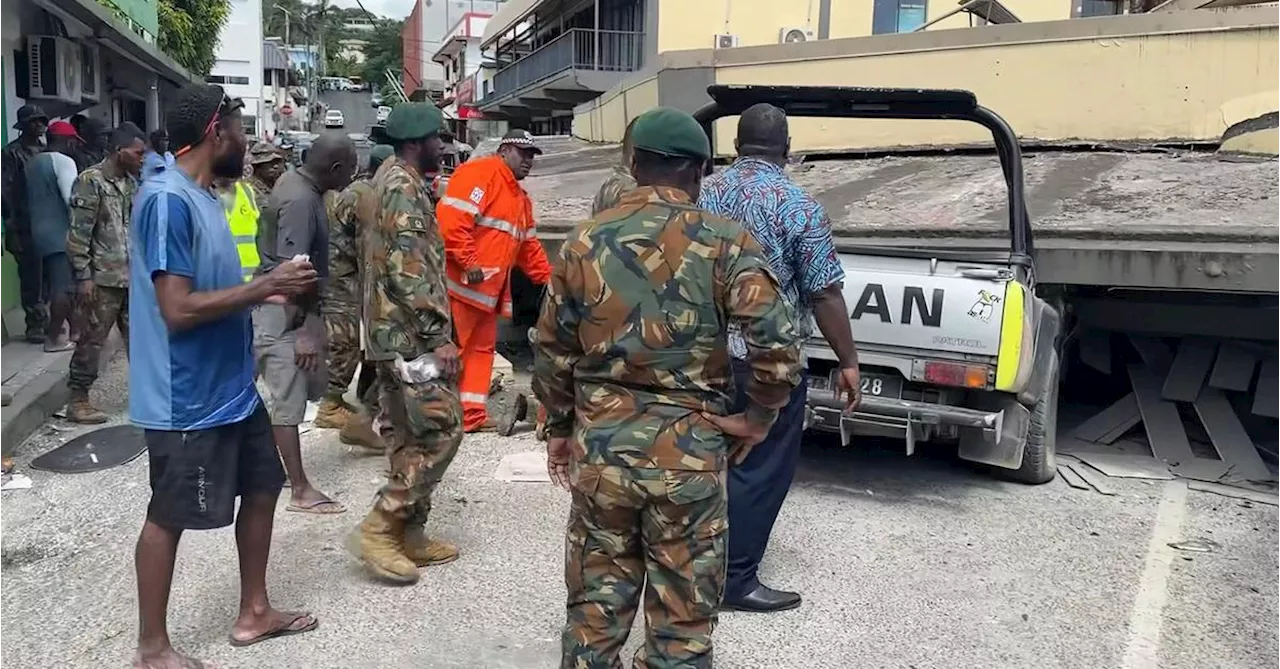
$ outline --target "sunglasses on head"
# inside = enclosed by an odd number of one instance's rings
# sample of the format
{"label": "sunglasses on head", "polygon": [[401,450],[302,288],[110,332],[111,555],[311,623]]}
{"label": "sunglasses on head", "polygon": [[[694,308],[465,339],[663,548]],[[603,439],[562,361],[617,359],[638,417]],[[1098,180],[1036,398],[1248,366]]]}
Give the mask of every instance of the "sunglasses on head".
{"label": "sunglasses on head", "polygon": [[214,113],[196,142],[192,144],[179,148],[174,154],[175,158],[190,151],[206,137],[211,134],[219,122],[227,115],[243,106],[240,98],[232,98],[224,93],[221,102],[215,109]]}

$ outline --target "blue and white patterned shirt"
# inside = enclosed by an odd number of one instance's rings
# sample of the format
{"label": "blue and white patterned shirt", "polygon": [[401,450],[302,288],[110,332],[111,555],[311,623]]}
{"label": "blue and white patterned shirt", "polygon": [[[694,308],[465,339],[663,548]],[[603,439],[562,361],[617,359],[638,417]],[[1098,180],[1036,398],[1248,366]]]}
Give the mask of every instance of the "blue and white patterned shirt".
{"label": "blue and white patterned shirt", "polygon": [[[702,185],[699,206],[718,215],[741,222],[761,246],[780,283],[781,293],[796,309],[799,330],[806,339],[813,334],[809,296],[843,280],[845,275],[836,253],[829,218],[821,205],[786,176],[783,168],[771,162],[753,157],[741,157],[730,166],[705,180]],[[746,358],[746,347],[737,325],[731,323],[729,329],[729,348],[731,355],[739,359]]]}

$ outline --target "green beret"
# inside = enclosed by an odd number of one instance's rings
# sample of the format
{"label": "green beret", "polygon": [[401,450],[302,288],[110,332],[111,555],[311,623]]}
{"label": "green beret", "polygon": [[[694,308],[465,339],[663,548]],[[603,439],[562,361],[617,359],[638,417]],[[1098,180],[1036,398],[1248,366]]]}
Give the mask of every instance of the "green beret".
{"label": "green beret", "polygon": [[435,106],[429,103],[416,102],[398,104],[388,116],[385,128],[385,135],[392,140],[414,140],[421,139],[440,132],[443,127],[443,116],[441,111]]}
{"label": "green beret", "polygon": [[676,109],[665,107],[658,107],[645,112],[636,118],[631,130],[633,148],[644,150],[671,157],[688,158],[707,160],[711,158],[711,148],[709,140],[701,125],[689,114]]}
{"label": "green beret", "polygon": [[376,169],[380,164],[393,155],[394,151],[390,145],[384,144],[377,144],[370,150],[369,159],[370,169]]}

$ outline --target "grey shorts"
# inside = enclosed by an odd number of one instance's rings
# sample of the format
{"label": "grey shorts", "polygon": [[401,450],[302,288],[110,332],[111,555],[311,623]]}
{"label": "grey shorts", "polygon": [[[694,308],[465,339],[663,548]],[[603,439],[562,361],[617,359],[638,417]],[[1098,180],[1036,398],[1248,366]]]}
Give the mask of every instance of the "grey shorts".
{"label": "grey shorts", "polygon": [[323,326],[319,319],[314,319],[319,326],[302,325],[320,344],[320,363],[316,372],[308,373],[298,367],[295,358],[298,329],[291,326],[285,306],[265,303],[255,308],[253,315],[255,363],[259,390],[269,411],[272,426],[290,427],[299,425],[303,422],[308,401],[319,399],[325,387],[325,344]]}

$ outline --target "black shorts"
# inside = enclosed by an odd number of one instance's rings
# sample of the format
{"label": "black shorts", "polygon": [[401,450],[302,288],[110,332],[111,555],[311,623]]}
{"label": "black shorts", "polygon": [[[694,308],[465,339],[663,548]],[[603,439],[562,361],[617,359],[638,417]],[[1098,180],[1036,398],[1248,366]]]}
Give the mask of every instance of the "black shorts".
{"label": "black shorts", "polygon": [[166,528],[199,530],[226,527],[234,522],[236,497],[258,494],[278,495],[285,479],[266,409],[261,405],[247,418],[240,422],[203,430],[183,431],[144,430],[145,440],[148,449],[152,495],[148,510],[148,519]]}

